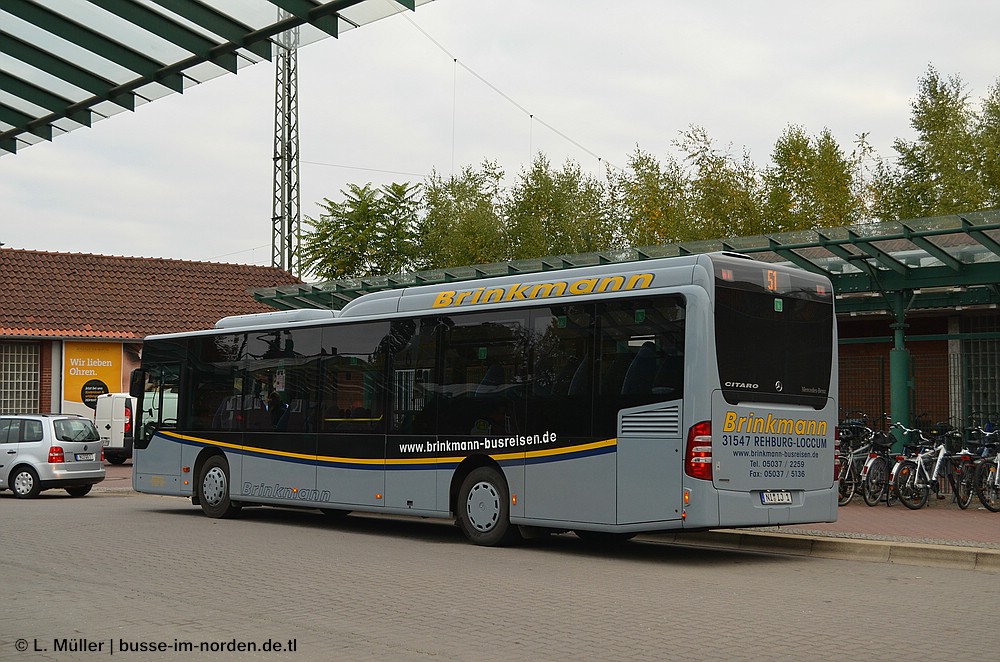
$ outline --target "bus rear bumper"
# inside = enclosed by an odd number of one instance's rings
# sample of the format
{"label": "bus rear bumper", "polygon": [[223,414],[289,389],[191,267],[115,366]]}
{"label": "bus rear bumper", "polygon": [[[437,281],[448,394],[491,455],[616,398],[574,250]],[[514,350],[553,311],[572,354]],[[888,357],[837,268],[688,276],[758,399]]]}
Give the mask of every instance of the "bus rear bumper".
{"label": "bus rear bumper", "polygon": [[790,490],[792,504],[765,504],[760,491],[743,492],[719,490],[719,511],[720,521],[725,522],[727,527],[758,526],[828,522],[834,522],[837,518],[837,491],[835,486],[827,489],[817,490]]}

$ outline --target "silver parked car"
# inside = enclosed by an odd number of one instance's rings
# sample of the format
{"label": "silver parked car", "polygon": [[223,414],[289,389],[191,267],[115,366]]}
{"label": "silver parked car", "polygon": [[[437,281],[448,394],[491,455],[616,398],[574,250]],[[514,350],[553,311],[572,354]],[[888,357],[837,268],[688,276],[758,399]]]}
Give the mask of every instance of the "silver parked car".
{"label": "silver parked car", "polygon": [[99,433],[90,419],[69,414],[0,415],[0,490],[9,489],[19,498],[33,498],[46,489],[63,488],[72,496],[83,496],[89,493],[93,485],[104,480],[106,474],[103,464],[103,451]]}

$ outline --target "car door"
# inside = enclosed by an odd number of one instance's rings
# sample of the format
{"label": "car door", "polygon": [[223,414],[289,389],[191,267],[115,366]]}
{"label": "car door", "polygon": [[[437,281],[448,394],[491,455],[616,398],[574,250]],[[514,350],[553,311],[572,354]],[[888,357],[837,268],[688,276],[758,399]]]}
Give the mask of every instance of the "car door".
{"label": "car door", "polygon": [[0,419],[0,488],[9,488],[8,481],[10,472],[17,459],[18,451],[19,429],[19,422],[15,419]]}

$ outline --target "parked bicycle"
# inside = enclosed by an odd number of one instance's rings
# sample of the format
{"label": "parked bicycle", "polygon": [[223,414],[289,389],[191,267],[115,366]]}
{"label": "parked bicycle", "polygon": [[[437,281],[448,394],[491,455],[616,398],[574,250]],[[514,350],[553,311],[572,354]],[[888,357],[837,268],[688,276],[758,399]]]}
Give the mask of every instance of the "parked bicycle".
{"label": "parked bicycle", "polygon": [[979,428],[980,436],[979,445],[983,455],[975,462],[974,483],[974,490],[983,506],[993,512],[1000,512],[1000,452],[1000,430],[987,432]]}
{"label": "parked bicycle", "polygon": [[866,426],[857,430],[852,442],[846,445],[842,437],[838,476],[839,486],[839,494],[838,505],[844,506],[850,503],[856,493],[862,491],[862,470],[872,448],[873,431]]}
{"label": "parked bicycle", "polygon": [[927,439],[920,430],[907,428],[898,422],[892,427],[899,427],[907,436],[917,432],[919,443],[916,453],[899,460],[892,473],[892,482],[897,496],[906,507],[916,510],[925,506],[931,491],[943,498],[942,477],[946,478],[951,487],[960,508],[967,509],[973,499],[974,457],[966,447],[953,454],[948,453],[949,438],[962,435],[953,430],[936,440]]}
{"label": "parked bicycle", "polygon": [[892,436],[885,432],[879,431],[874,434],[869,452],[861,473],[861,485],[864,502],[869,506],[875,506],[884,500],[889,507],[895,500],[895,492],[892,488],[889,480],[890,472],[890,462],[895,460],[891,450],[894,440]]}
{"label": "parked bicycle", "polygon": [[838,442],[838,470],[836,476],[839,488],[839,497],[838,502],[840,506],[848,505],[855,495],[861,492],[863,480],[862,471],[871,448],[871,442],[875,432],[867,425],[868,415],[857,410],[841,416],[838,428],[839,433]]}

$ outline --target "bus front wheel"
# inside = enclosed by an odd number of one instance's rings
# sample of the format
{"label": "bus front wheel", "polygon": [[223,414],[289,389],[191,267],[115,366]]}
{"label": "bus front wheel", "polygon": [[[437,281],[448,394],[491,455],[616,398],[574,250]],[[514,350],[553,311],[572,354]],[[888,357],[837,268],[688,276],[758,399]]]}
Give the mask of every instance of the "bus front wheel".
{"label": "bus front wheel", "polygon": [[510,524],[510,500],[506,482],[501,474],[491,467],[479,467],[471,472],[464,480],[458,493],[457,510],[457,517],[460,528],[468,540],[474,544],[486,546],[502,545],[514,541],[518,530]]}
{"label": "bus front wheel", "polygon": [[230,500],[229,481],[229,466],[225,456],[215,455],[206,460],[202,468],[198,485],[198,497],[200,506],[206,515],[213,518],[229,518],[235,516],[241,508]]}

